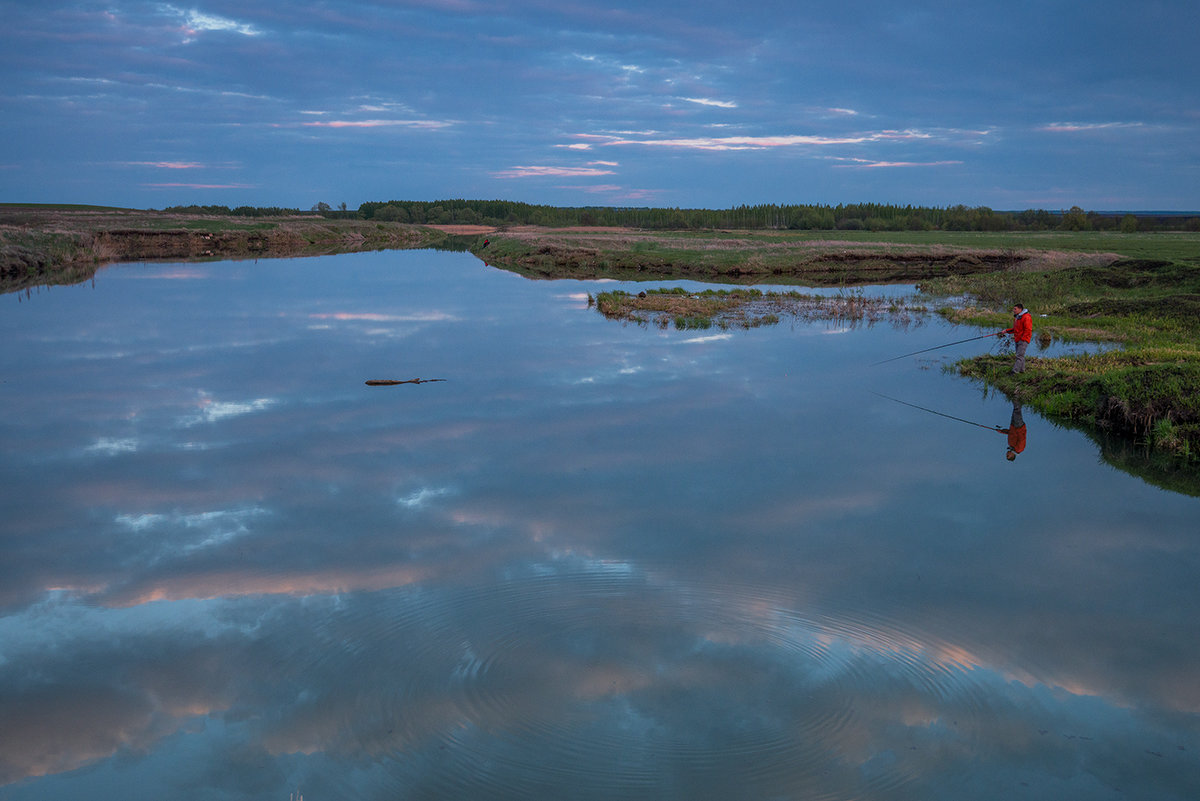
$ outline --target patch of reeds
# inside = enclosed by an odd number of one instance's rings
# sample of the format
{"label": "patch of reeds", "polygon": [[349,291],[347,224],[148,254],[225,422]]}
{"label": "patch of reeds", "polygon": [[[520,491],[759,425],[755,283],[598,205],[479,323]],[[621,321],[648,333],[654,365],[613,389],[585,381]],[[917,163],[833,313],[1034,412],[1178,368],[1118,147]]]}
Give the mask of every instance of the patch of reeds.
{"label": "patch of reeds", "polygon": [[909,325],[925,311],[925,307],[907,304],[898,299],[870,297],[860,290],[844,291],[832,296],[811,295],[798,292],[764,292],[756,288],[738,289],[708,289],[694,293],[679,287],[646,290],[635,294],[620,290],[602,293],[588,300],[605,317],[664,328],[673,323],[678,329],[715,327],[748,329],[777,324],[785,318],[809,321],[828,320],[852,324],[873,324],[886,319],[898,324]]}

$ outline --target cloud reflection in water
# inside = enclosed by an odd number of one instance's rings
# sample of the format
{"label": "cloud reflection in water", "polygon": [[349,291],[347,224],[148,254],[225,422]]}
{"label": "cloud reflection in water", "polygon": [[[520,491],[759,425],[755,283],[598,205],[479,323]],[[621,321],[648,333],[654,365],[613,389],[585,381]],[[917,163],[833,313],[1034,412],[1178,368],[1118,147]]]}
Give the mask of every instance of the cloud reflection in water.
{"label": "cloud reflection in water", "polygon": [[[1097,464],[1089,442],[1028,414],[1030,450],[1009,465],[988,432],[960,431],[881,402],[862,385],[887,380],[976,417],[1008,419],[1004,405],[951,378],[902,364],[870,373],[859,366],[946,334],[907,331],[902,348],[884,325],[825,338],[804,327],[721,333],[720,339],[613,324],[586,308],[550,302],[564,291],[481,268],[464,255],[396,253],[340,257],[339,283],[323,282],[325,260],[214,266],[211,280],[97,283],[94,294],[55,293],[48,308],[23,303],[9,340],[71,320],[81,333],[126,317],[128,347],[93,360],[74,386],[34,380],[0,386],[7,415],[4,560],[0,564],[0,774],[6,799],[118,795],[136,782],[162,798],[201,785],[232,798],[262,798],[301,785],[307,797],[670,798],[730,797],[1116,797],[1118,787],[1161,799],[1197,796],[1198,642],[1188,634],[1197,600],[1197,500],[1163,493]],[[37,345],[4,356],[7,375],[33,375],[32,358],[66,371],[79,354]],[[364,389],[364,377],[438,375],[444,384]],[[422,325],[399,344],[354,325]]]}

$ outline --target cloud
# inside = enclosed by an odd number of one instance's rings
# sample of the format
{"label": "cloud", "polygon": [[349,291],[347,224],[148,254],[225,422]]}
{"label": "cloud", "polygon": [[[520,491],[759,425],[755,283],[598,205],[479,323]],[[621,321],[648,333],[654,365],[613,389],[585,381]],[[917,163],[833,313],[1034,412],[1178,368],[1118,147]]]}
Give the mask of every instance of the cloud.
{"label": "cloud", "polygon": [[216,546],[250,533],[249,521],[270,513],[266,509],[258,507],[228,510],[218,510],[189,514],[174,512],[169,514],[153,513],[131,514],[119,514],[114,518],[117,524],[133,532],[140,534],[156,529],[162,529],[158,532],[165,540],[165,552],[173,554],[177,551],[188,553]]}
{"label": "cloud", "polygon": [[372,119],[368,120],[337,120],[304,122],[300,124],[305,127],[354,128],[372,128],[405,127],[432,130],[440,129],[453,126],[453,122],[429,120],[399,120]]}
{"label": "cloud", "polygon": [[732,335],[727,333],[722,334],[702,335],[680,340],[680,344],[703,344],[711,342],[722,341],[732,339]]}
{"label": "cloud", "polygon": [[129,453],[138,451],[138,440],[131,438],[118,438],[102,437],[84,450],[90,453],[100,453],[106,455],[117,455],[123,453]]}
{"label": "cloud", "polygon": [[858,144],[887,141],[925,140],[934,138],[932,134],[914,130],[885,130],[844,136],[825,136],[794,134],[767,136],[749,136],[670,138],[659,139],[610,137],[590,135],[608,146],[637,145],[695,150],[724,151],[803,147],[819,147]]}
{"label": "cloud", "polygon": [[268,398],[261,398],[250,401],[238,402],[225,402],[213,400],[207,393],[202,393],[199,403],[200,412],[184,421],[185,426],[191,426],[203,423],[211,423],[264,410],[275,404],[275,400]]}
{"label": "cloud", "polygon": [[679,99],[684,101],[701,105],[723,108],[732,109],[739,107],[736,102],[728,101],[723,101],[707,98],[700,98],[684,97]]}
{"label": "cloud", "polygon": [[510,169],[491,173],[493,177],[500,178],[553,177],[571,177],[611,175],[615,174],[614,170],[600,169],[593,167],[567,167],[545,166],[515,166]]}
{"label": "cloud", "polygon": [[1112,129],[1126,129],[1143,127],[1143,123],[1139,122],[1078,123],[1068,122],[1057,122],[1042,126],[1038,130],[1055,133],[1073,133]]}
{"label": "cloud", "polygon": [[856,158],[845,158],[836,160],[852,163],[837,164],[836,167],[844,168],[867,169],[903,167],[929,167],[962,164],[962,160],[946,160],[926,162],[902,161],[887,161]]}
{"label": "cloud", "polygon": [[444,487],[440,488],[432,488],[424,487],[403,498],[397,498],[397,503],[400,505],[410,509],[419,509],[425,507],[433,499],[446,496],[452,494],[452,490]]}
{"label": "cloud", "polygon": [[162,9],[171,15],[183,18],[186,33],[192,36],[204,32],[230,32],[251,37],[259,36],[262,32],[250,24],[238,22],[228,18],[206,13],[193,9],[186,11],[167,4]]}

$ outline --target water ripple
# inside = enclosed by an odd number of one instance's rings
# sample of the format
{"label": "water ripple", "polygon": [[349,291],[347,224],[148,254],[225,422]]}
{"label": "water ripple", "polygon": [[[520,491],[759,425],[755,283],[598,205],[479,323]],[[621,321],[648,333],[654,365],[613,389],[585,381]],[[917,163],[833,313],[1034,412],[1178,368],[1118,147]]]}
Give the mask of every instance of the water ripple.
{"label": "water ripple", "polygon": [[358,697],[344,726],[355,729],[349,749],[390,764],[398,789],[435,780],[438,792],[506,797],[589,788],[583,796],[673,797],[724,792],[835,798],[900,788],[939,762],[922,751],[970,748],[986,710],[981,674],[961,649],[883,618],[867,615],[809,615],[742,587],[698,590],[610,565],[589,564],[510,576],[498,584],[459,591],[385,594],[354,604],[330,620],[330,650],[311,669],[349,671]]}

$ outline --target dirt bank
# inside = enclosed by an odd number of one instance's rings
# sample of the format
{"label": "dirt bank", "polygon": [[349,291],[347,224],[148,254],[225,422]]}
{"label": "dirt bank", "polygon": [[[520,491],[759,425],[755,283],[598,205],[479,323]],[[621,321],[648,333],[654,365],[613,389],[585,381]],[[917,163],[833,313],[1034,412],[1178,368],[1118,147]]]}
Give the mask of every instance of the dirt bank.
{"label": "dirt bank", "polygon": [[789,232],[648,232],[629,229],[547,229],[524,226],[503,230],[491,238],[488,263],[535,278],[607,278],[629,280],[688,279],[741,283],[791,283],[819,286],[871,283],[914,283],[936,277],[1008,271],[1057,269],[1084,264],[1106,265],[1120,258],[1115,254],[1052,253],[1008,248],[964,248],[934,243],[917,245],[894,242],[862,242],[819,239]]}
{"label": "dirt bank", "polygon": [[0,206],[0,291],[11,291],[40,284],[69,283],[85,280],[103,265],[123,261],[135,261],[285,257],[427,246],[445,237],[445,232],[400,223],[327,219],[316,215],[254,218],[177,214],[164,212],[108,210],[64,210],[41,207]]}

